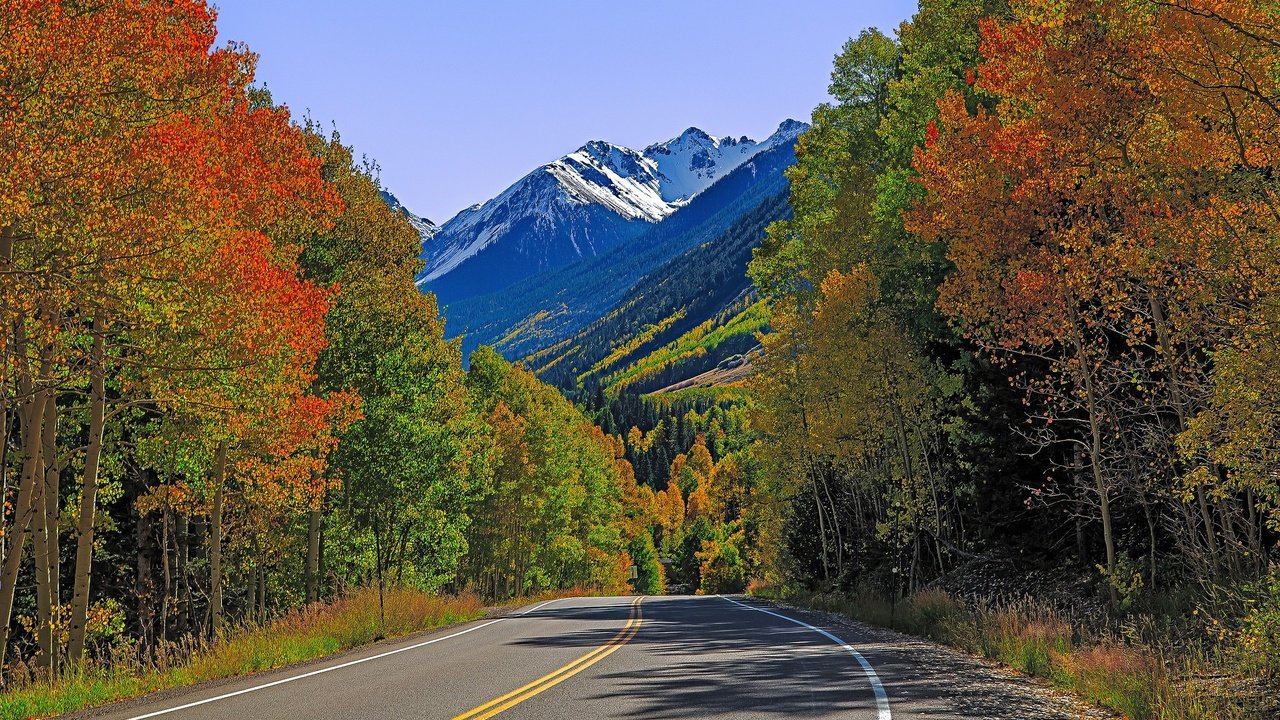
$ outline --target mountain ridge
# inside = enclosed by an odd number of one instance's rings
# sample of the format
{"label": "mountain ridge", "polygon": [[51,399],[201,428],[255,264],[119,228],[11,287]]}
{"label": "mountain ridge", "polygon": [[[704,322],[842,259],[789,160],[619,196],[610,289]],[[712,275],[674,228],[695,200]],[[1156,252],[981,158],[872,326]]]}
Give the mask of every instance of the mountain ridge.
{"label": "mountain ridge", "polygon": [[611,310],[632,291],[637,282],[688,250],[717,240],[743,218],[788,188],[784,171],[794,163],[794,147],[785,144],[762,152],[719,180],[661,224],[598,256],[585,258],[561,268],[534,275],[495,292],[443,305],[448,335],[462,337],[464,354],[479,344],[489,344],[510,358],[521,358],[562,341]]}
{"label": "mountain ridge", "polygon": [[420,289],[435,292],[443,303],[489,294],[530,276],[606,252],[659,224],[701,193],[757,155],[791,143],[808,125],[788,118],[765,140],[757,142],[745,137],[715,137],[693,126],[671,140],[650,145],[641,152],[596,139],[559,159],[534,169],[494,198],[463,210],[422,240],[425,268],[417,279]]}

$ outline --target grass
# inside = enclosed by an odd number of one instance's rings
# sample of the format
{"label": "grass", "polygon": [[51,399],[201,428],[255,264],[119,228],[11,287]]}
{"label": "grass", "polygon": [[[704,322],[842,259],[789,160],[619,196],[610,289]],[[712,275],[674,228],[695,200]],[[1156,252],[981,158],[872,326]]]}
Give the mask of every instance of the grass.
{"label": "grass", "polygon": [[1216,674],[1215,663],[1186,647],[1129,644],[1073,625],[1052,609],[1029,601],[997,605],[965,606],[940,589],[925,590],[910,599],[893,604],[877,592],[833,593],[782,593],[759,587],[754,594],[781,599],[799,606],[841,614],[859,621],[927,638],[991,659],[1071,692],[1089,702],[1114,710],[1134,720],[1259,720],[1263,713],[1246,707],[1243,700],[1223,691],[1221,683],[1198,680]]}
{"label": "grass", "polygon": [[323,657],[379,640],[483,617],[485,607],[476,596],[438,597],[407,589],[388,590],[385,599],[385,624],[380,622],[377,590],[362,590],[329,604],[315,605],[280,618],[264,626],[247,627],[213,643],[185,642],[167,644],[144,662],[129,648],[119,648],[104,661],[74,670],[53,681],[33,681],[0,696],[0,720],[22,720],[69,713],[160,690],[251,673]]}

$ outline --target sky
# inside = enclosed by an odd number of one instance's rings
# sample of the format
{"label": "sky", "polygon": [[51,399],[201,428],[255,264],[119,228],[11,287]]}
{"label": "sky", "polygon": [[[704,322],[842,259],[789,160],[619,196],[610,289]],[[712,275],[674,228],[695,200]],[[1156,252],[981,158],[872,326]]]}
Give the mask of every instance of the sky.
{"label": "sky", "polygon": [[915,11],[915,0],[483,0],[396,2],[389,0],[213,0],[219,10],[219,43],[242,41],[260,56],[257,79],[296,114],[336,125],[345,143],[378,162],[383,184],[411,210],[440,224],[465,207],[491,198],[531,170],[598,138],[636,149],[671,138],[693,125],[711,134],[765,138],[786,118],[807,120],[813,107],[825,100],[832,59],[846,40],[871,26],[890,34]]}

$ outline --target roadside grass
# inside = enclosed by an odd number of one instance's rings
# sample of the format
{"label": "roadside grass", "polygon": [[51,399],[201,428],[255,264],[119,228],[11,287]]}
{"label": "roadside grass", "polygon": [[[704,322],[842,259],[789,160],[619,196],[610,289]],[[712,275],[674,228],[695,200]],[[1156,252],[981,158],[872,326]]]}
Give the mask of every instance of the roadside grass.
{"label": "roadside grass", "polygon": [[71,670],[55,680],[19,680],[13,690],[0,695],[0,720],[18,720],[55,716],[171,688],[247,674],[319,658],[388,638],[480,618],[485,614],[484,604],[475,596],[438,597],[407,589],[388,589],[385,595],[385,622],[381,622],[377,589],[364,589],[327,604],[318,604],[288,614],[262,626],[247,626],[211,643],[189,640],[163,644],[150,658],[141,658],[132,648],[122,646],[108,652],[102,660]]}
{"label": "roadside grass", "polygon": [[936,589],[928,589],[905,601],[893,603],[875,592],[835,593],[782,592],[756,587],[752,592],[757,596],[782,600],[801,607],[840,614],[865,623],[928,638],[992,660],[1076,694],[1083,699],[1136,720],[1262,720],[1262,711],[1245,707],[1219,684],[1200,680],[1220,675],[1220,665],[1196,650],[1168,643],[1139,645],[1094,633],[1071,623],[1049,607],[1028,601],[996,605],[969,606]]}

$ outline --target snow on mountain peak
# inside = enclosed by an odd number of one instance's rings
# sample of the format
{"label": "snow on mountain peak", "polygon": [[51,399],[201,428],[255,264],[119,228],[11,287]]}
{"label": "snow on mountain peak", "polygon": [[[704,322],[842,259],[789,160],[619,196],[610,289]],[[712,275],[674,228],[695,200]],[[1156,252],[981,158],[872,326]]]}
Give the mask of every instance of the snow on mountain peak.
{"label": "snow on mountain peak", "polygon": [[[467,209],[444,224],[431,246],[423,245],[427,266],[418,282],[424,284],[444,275],[510,233],[524,233],[519,227],[532,227],[545,237],[552,237],[567,224],[579,224],[583,207],[603,208],[617,216],[618,221],[659,222],[687,203],[693,197],[759,153],[793,140],[809,126],[788,119],[766,140],[758,143],[745,136],[718,138],[692,126],[675,138],[637,151],[600,140],[592,140],[575,151],[533,171],[493,199]],[[571,240],[578,254],[595,252],[593,248],[582,249],[576,240]]]}
{"label": "snow on mountain peak", "polygon": [[642,154],[656,162],[661,176],[662,197],[668,202],[676,206],[685,204],[694,196],[760,152],[778,145],[788,138],[792,139],[809,126],[789,119],[780,125],[778,131],[764,142],[759,143],[747,137],[715,137],[696,127],[690,127],[674,139],[648,146]]}
{"label": "snow on mountain peak", "polygon": [[592,141],[573,153],[545,166],[545,170],[553,176],[568,195],[581,204],[593,203],[605,206],[628,220],[641,219],[650,222],[658,222],[672,211],[661,195],[657,163],[632,150],[602,141]]}

